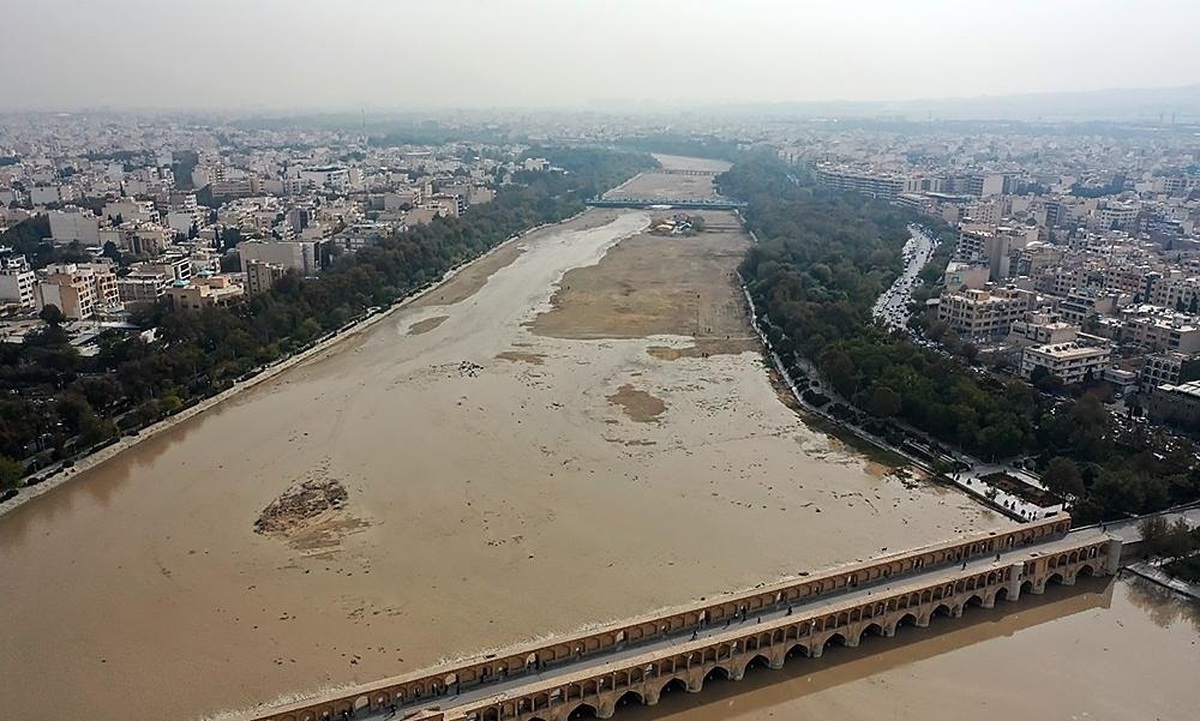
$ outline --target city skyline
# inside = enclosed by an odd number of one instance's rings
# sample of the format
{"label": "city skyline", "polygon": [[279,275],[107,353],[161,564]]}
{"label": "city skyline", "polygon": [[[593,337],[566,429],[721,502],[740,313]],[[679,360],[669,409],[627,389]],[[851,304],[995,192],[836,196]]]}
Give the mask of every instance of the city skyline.
{"label": "city skyline", "polygon": [[574,108],[616,104],[691,105],[826,102],[888,102],[1142,88],[1176,88],[1200,82],[1200,56],[1178,54],[1200,13],[1192,4],[1166,1],[1136,13],[1117,0],[1087,4],[1014,2],[985,11],[936,0],[902,3],[863,2],[837,7],[799,7],[760,0],[746,3],[657,1],[566,4],[532,0],[458,3],[452,13],[434,4],[364,0],[342,3],[215,0],[199,12],[144,0],[115,0],[102,4],[70,0],[21,3],[7,12],[14,32],[0,48],[0,63],[22,70],[0,77],[0,111],[118,108],[269,110],[318,109]]}

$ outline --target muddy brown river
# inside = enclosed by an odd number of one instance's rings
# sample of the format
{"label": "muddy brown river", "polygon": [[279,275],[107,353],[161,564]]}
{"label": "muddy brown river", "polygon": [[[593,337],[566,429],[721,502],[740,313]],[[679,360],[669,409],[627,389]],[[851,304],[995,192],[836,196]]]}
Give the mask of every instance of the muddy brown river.
{"label": "muddy brown river", "polygon": [[[0,703],[4,718],[157,721],[210,716],[409,671],[449,658],[624,617],[832,565],[1010,523],[959,495],[881,467],[811,428],[780,402],[756,351],[689,353],[690,333],[592,339],[538,334],[534,321],[552,309],[554,292],[569,270],[594,267],[585,287],[639,283],[603,262],[609,249],[650,225],[648,211],[598,212],[526,237],[484,273],[469,274],[315,358],[155,436],[0,518]],[[1200,699],[1196,626],[1173,605],[1118,584],[1011,608],[987,623],[898,639],[884,652],[796,675],[758,673],[731,693],[672,699],[629,718],[960,718],[971,710],[987,718],[1188,718]],[[260,512],[292,485],[304,481],[344,487],[345,505],[267,536],[253,531]],[[612,312],[640,313],[617,302]],[[678,262],[681,279],[693,266]]]}

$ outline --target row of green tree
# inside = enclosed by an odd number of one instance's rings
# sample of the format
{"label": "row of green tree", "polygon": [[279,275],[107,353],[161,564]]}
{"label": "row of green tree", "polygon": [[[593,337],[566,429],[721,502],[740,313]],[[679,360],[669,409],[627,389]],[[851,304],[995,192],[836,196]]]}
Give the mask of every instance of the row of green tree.
{"label": "row of green tree", "polygon": [[1047,477],[1057,490],[1075,497],[1077,516],[1089,520],[1150,511],[1200,497],[1200,475],[1189,442],[1133,426],[1117,426],[1096,394],[1063,403],[1043,396],[1021,380],[1000,380],[880,328],[871,320],[871,305],[901,271],[901,251],[908,223],[924,221],[908,210],[863,196],[832,191],[814,184],[810,175],[769,154],[755,153],[744,158],[718,179],[723,192],[749,202],[743,217],[760,241],[749,253],[741,269],[769,340],[798,378],[804,378],[804,360],[812,363],[835,392],[853,404],[855,414],[883,435],[901,441],[912,427],[934,443],[953,445],[990,461],[1032,456],[1038,469],[1053,469]]}
{"label": "row of green tree", "polygon": [[647,155],[595,150],[545,149],[546,156],[566,173],[521,173],[517,184],[502,189],[491,203],[473,207],[461,218],[443,218],[384,240],[379,246],[339,257],[329,270],[313,280],[288,274],[271,290],[234,307],[179,313],[158,306],[134,318],[139,327],[157,329],[154,339],[114,332],[101,338],[97,354],[82,356],[71,344],[58,319],[48,314],[49,325],[20,344],[0,344],[0,484],[16,482],[22,461],[34,453],[37,466],[113,439],[119,432],[136,429],[219,392],[260,367],[299,350],[363,316],[369,307],[386,307],[442,277],[447,270],[482,253],[525,228],[562,219],[583,210],[585,200],[600,189],[612,187],[655,161]]}

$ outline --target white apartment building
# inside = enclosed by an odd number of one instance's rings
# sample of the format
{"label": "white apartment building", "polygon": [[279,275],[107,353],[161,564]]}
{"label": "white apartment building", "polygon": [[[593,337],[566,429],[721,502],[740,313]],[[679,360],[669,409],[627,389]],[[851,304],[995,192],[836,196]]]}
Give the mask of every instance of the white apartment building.
{"label": "white apartment building", "polygon": [[0,259],[0,301],[15,303],[23,308],[30,309],[36,308],[36,276],[23,255],[11,255]]}
{"label": "white apartment building", "polygon": [[241,261],[243,273],[247,271],[249,262],[253,260],[269,263],[274,263],[295,270],[305,276],[312,276],[318,274],[322,264],[322,246],[325,241],[316,240],[265,241],[253,240],[240,243],[237,248]]}
{"label": "white apartment building", "polygon": [[30,189],[30,203],[35,206],[69,202],[77,197],[75,190],[72,186],[45,185],[47,186],[36,186]]}
{"label": "white apartment building", "polygon": [[856,192],[875,197],[890,200],[894,199],[907,190],[906,178],[888,174],[881,174],[823,166],[817,169],[816,176],[819,183],[841,190]]}
{"label": "white apartment building", "polygon": [[1021,365],[1021,375],[1026,378],[1030,378],[1037,367],[1042,367],[1067,384],[1075,384],[1091,378],[1099,378],[1111,361],[1111,348],[1105,343],[1078,340],[1068,342],[1029,347],[1023,351]]}
{"label": "white apartment building", "polygon": [[77,241],[84,246],[97,247],[101,245],[99,233],[100,229],[100,219],[89,210],[69,205],[61,210],[51,210],[48,214],[52,242],[63,244]]}
{"label": "white apartment building", "polygon": [[160,216],[152,201],[140,201],[128,198],[107,202],[103,210],[103,216],[105,220],[119,218],[124,222],[159,223]]}

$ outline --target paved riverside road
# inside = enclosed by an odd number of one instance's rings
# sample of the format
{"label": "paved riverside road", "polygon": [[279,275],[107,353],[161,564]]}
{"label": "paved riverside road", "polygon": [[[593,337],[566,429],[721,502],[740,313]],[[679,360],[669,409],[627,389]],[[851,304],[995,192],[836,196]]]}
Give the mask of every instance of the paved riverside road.
{"label": "paved riverside road", "polygon": [[468,708],[548,690],[587,679],[607,671],[613,671],[654,661],[664,656],[697,650],[717,641],[737,639],[755,626],[767,630],[859,605],[873,596],[898,594],[985,571],[1002,569],[1029,559],[1031,555],[1046,556],[1112,537],[1099,528],[1086,528],[1048,542],[1017,546],[1001,553],[998,561],[994,555],[983,555],[968,561],[965,571],[959,563],[934,567],[927,571],[912,573],[838,592],[829,592],[810,602],[793,604],[791,615],[785,604],[727,626],[718,622],[703,630],[693,639],[691,629],[607,653],[594,653],[561,663],[537,673],[527,673],[466,690],[459,694],[451,692],[439,697],[427,698],[400,706],[397,712],[360,712],[352,718],[359,720],[378,721],[409,716],[418,711],[438,708],[446,712],[446,719],[457,718],[454,708]]}

